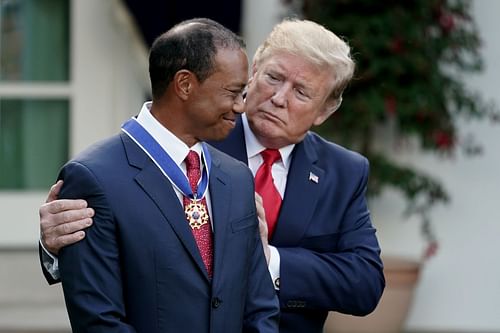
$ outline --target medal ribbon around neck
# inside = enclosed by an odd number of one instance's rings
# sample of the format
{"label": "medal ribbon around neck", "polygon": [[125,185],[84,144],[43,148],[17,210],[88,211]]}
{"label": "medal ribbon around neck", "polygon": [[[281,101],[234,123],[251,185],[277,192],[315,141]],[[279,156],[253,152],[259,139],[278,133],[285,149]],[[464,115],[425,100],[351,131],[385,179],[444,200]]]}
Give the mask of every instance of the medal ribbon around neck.
{"label": "medal ribbon around neck", "polygon": [[142,126],[134,117],[123,124],[121,130],[126,134],[149,156],[162,172],[174,185],[182,194],[191,199],[197,201],[201,200],[205,195],[208,188],[208,181],[211,163],[211,158],[206,143],[202,142],[203,157],[205,166],[203,170],[197,193],[193,193],[187,177],[166,151],[161,146]]}

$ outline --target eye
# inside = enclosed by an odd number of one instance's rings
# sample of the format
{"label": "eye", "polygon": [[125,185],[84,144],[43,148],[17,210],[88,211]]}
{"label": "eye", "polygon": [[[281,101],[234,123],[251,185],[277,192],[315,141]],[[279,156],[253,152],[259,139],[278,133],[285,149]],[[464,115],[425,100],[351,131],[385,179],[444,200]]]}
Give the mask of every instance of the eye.
{"label": "eye", "polygon": [[303,89],[299,88],[295,88],[295,91],[299,99],[304,100],[310,99],[310,97],[308,93]]}
{"label": "eye", "polygon": [[236,99],[240,97],[240,96],[243,97],[243,93],[244,89],[225,89],[226,91],[230,93],[231,97],[236,100]]}
{"label": "eye", "polygon": [[265,72],[265,76],[269,82],[274,83],[275,83],[279,82],[279,80],[278,76],[273,73],[271,73],[267,72],[266,74]]}

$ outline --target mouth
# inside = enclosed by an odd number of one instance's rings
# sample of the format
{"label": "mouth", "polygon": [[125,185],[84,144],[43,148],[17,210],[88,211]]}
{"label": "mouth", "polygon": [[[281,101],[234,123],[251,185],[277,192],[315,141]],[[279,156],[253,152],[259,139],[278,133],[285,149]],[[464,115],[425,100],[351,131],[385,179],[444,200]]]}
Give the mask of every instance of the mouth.
{"label": "mouth", "polygon": [[236,120],[235,118],[223,117],[223,121],[233,127],[235,126]]}
{"label": "mouth", "polygon": [[278,117],[273,113],[267,111],[261,110],[260,109],[259,113],[261,117],[267,120],[277,123],[284,124],[284,121]]}

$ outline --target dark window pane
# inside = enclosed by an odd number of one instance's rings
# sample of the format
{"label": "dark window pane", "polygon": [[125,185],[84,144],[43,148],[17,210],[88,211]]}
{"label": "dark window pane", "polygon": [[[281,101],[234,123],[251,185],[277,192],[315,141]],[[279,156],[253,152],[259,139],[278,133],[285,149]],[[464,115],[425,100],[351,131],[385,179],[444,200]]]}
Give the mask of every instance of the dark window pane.
{"label": "dark window pane", "polygon": [[69,80],[69,0],[0,0],[0,80],[5,81],[57,81],[64,82]]}
{"label": "dark window pane", "polygon": [[58,170],[68,158],[68,147],[69,105],[67,100],[5,100],[0,100],[0,189],[45,189],[55,181]]}

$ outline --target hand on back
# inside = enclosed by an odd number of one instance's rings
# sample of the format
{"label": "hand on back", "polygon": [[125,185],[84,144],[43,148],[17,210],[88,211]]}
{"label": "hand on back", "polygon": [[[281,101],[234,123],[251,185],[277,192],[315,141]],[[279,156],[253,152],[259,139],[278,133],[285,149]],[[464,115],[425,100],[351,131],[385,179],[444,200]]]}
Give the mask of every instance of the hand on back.
{"label": "hand on back", "polygon": [[86,236],[83,230],[91,225],[94,212],[93,208],[87,208],[87,202],[84,200],[77,200],[57,199],[59,192],[63,185],[63,181],[59,181],[51,187],[45,203],[39,208],[40,224],[40,234],[42,243],[46,250],[56,255],[62,247],[78,242]]}

